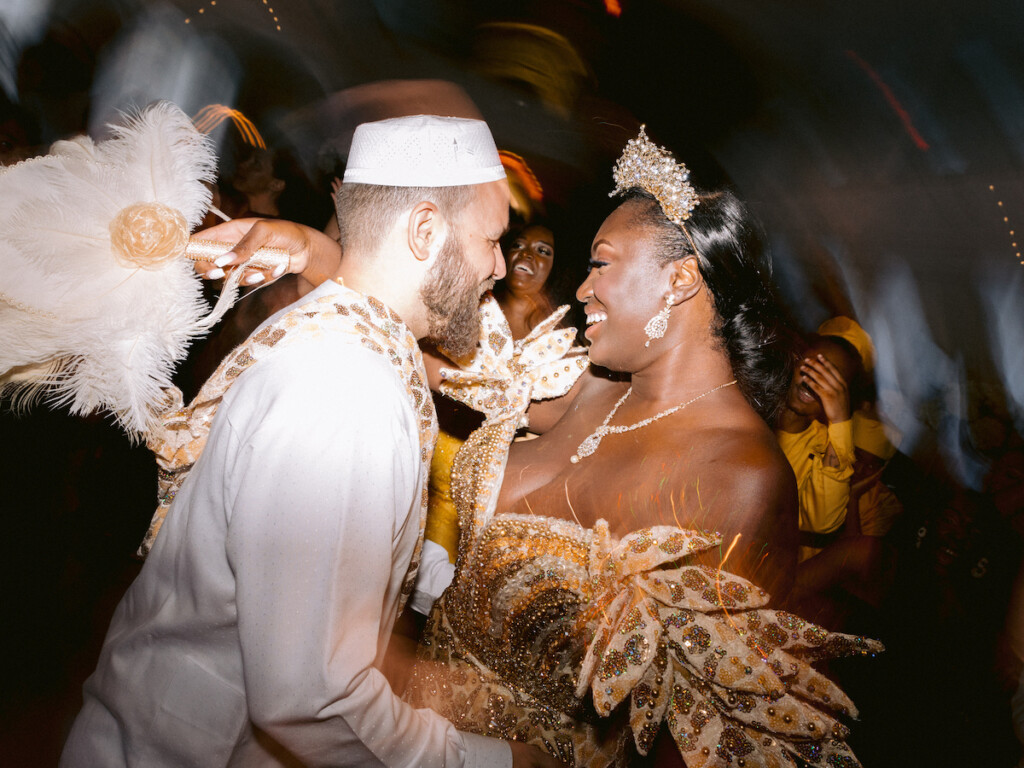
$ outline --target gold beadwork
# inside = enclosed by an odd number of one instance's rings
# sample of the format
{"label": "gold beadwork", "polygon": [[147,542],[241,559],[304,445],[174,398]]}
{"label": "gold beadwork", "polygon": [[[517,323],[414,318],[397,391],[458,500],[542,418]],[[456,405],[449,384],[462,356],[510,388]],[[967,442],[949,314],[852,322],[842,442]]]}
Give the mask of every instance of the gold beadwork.
{"label": "gold beadwork", "polygon": [[[226,242],[213,241],[200,239],[190,239],[186,247],[185,252],[186,257],[192,261],[212,263],[218,257],[232,251],[234,244]],[[288,267],[290,263],[290,255],[287,250],[271,247],[264,247],[257,250],[250,259],[241,266],[246,269],[250,268],[269,270],[281,266]]]}
{"label": "gold beadwork", "polygon": [[[171,390],[161,426],[146,442],[156,455],[160,473],[158,477],[158,506],[137,554],[145,557],[152,547],[175,496],[203,449],[218,407],[229,386],[248,368],[274,348],[305,336],[304,331],[315,328],[355,338],[390,362],[403,384],[411,405],[419,415],[421,466],[424,488],[420,512],[420,536],[403,583],[399,612],[412,591],[418,566],[427,502],[425,491],[437,428],[437,422],[418,344],[411,331],[380,301],[343,287],[341,295],[333,293],[293,308],[274,323],[252,335],[227,356],[186,409],[179,389]],[[367,321],[356,323],[356,316]]]}
{"label": "gold beadwork", "polygon": [[[516,350],[483,356],[487,364],[446,376],[459,385],[461,399],[484,406],[489,416],[455,456],[451,485],[462,531],[454,581],[433,608],[406,698],[415,705],[431,707],[464,731],[535,744],[572,765],[608,765],[621,763],[621,748],[631,735],[641,753],[646,753],[664,722],[689,764],[715,751],[731,760],[754,751],[765,765],[789,765],[790,754],[809,744],[819,751],[816,765],[849,752],[841,737],[810,739],[801,723],[816,723],[816,734],[835,734],[834,712],[853,706],[840,690],[806,661],[836,653],[879,652],[879,643],[796,626],[793,616],[764,608],[769,596],[744,579],[713,568],[688,564],[688,556],[720,547],[721,535],[666,526],[637,530],[616,541],[603,520],[588,530],[574,522],[533,515],[493,514],[509,448],[532,385],[554,384],[555,362],[547,359],[543,371],[525,364],[531,348],[516,342]],[[789,726],[765,713],[768,708],[792,713]]]}

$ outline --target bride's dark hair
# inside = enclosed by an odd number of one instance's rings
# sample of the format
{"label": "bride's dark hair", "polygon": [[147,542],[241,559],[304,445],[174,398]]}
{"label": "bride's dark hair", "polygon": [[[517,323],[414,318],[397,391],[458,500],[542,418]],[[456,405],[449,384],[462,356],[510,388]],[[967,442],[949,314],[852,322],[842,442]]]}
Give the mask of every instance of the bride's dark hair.
{"label": "bride's dark hair", "polygon": [[700,272],[714,302],[718,318],[714,332],[727,352],[738,384],[748,401],[768,424],[773,423],[790,383],[792,360],[792,335],[787,328],[784,314],[771,281],[772,265],[760,225],[741,201],[729,190],[698,191],[700,201],[685,224],[690,237],[668,219],[654,197],[640,189],[632,189],[625,198],[638,204],[638,223],[651,227],[656,233],[659,260],[664,264],[692,255],[696,246]]}

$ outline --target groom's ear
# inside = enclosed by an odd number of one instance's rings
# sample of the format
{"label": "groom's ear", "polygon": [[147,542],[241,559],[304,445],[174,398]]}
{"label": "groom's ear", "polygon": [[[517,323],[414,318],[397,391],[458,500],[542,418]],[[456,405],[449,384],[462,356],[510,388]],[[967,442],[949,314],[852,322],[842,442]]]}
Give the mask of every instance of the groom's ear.
{"label": "groom's ear", "polygon": [[429,201],[422,201],[413,207],[409,215],[408,226],[408,242],[410,250],[419,261],[426,261],[437,253],[445,235],[445,230],[443,218],[437,206]]}

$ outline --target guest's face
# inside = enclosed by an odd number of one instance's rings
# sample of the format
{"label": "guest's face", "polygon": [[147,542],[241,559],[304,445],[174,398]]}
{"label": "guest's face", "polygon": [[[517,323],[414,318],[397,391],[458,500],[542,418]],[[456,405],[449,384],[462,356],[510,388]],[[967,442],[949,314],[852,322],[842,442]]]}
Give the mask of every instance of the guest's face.
{"label": "guest's face", "polygon": [[667,267],[658,266],[651,231],[636,222],[634,203],[625,203],[613,212],[601,226],[592,244],[590,270],[587,278],[577,291],[577,299],[585,304],[588,326],[584,336],[591,341],[589,353],[593,363],[618,371],[636,371],[639,357],[643,356],[647,336],[643,330],[648,321],[664,307],[664,298],[668,291]]}
{"label": "guest's face", "polygon": [[550,229],[541,225],[528,225],[521,230],[512,241],[506,255],[506,265],[507,271],[506,284],[513,293],[524,294],[536,294],[542,290],[551,273],[554,257],[554,238]]}
{"label": "guest's face", "polygon": [[795,366],[786,402],[786,407],[798,414],[812,418],[822,417],[824,413],[820,398],[802,377],[799,369],[801,360],[821,354],[835,366],[848,386],[858,371],[858,361],[853,358],[846,349],[826,339],[817,339],[806,346],[799,356]]}
{"label": "guest's face", "polygon": [[257,194],[269,191],[279,191],[283,186],[283,181],[274,177],[273,156],[268,150],[253,149],[238,165],[233,178],[233,184],[236,189],[244,194]]}

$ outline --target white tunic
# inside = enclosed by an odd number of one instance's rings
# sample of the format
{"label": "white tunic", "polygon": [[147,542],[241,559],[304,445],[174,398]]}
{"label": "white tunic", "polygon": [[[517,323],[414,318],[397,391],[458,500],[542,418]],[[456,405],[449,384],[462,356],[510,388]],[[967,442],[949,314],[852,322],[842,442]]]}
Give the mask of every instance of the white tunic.
{"label": "white tunic", "polygon": [[[429,766],[510,765],[512,754],[505,743],[460,732],[431,710],[413,708],[396,698],[378,668],[388,641],[403,579],[419,533],[418,517],[423,486],[418,423],[398,375],[387,361],[348,338],[321,337],[293,342],[244,372],[224,396],[204,451],[175,500],[148,560],[116,611],[96,671],[85,684],[85,704],[71,731],[60,765],[67,767],[296,765],[323,766]],[[307,299],[337,288],[328,282]]]}

